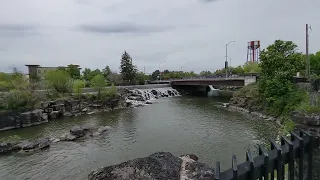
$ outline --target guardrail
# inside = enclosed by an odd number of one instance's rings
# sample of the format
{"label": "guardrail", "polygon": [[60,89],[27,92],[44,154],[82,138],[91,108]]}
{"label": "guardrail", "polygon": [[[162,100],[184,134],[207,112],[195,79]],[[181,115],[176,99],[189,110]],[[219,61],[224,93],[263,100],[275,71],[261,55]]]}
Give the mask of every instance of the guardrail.
{"label": "guardrail", "polygon": [[[285,137],[281,137],[281,145],[279,145],[273,141],[270,140],[271,150],[267,151],[264,146],[259,146],[259,156],[253,157],[251,152],[247,149],[246,156],[246,162],[237,165],[237,160],[235,155],[232,156],[232,168],[229,169],[223,172],[220,172],[220,162],[217,162],[215,170],[215,180],[255,180],[259,179],[269,180],[273,180],[276,178],[278,180],[285,180],[283,179],[293,180],[295,179],[304,180],[306,174],[307,180],[312,180],[313,158],[313,150],[315,146],[314,140],[312,135],[302,130],[297,133],[291,133],[291,139],[289,140]],[[308,163],[307,168],[307,172],[305,172],[305,160]],[[295,172],[298,169],[298,177],[295,177]],[[297,160],[298,168],[295,167],[295,160]],[[288,166],[288,172],[285,171],[285,166]],[[276,171],[276,177],[274,176]]]}

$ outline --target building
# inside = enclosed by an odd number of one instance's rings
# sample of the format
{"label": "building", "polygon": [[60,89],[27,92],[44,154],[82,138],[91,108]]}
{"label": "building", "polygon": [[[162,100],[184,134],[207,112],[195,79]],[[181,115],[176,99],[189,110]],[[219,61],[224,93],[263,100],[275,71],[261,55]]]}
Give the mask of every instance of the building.
{"label": "building", "polygon": [[[71,65],[69,65],[66,67],[62,66],[56,67],[43,67],[39,65],[26,65],[28,68],[28,73],[26,73],[30,76],[31,75],[35,75],[41,77],[42,77],[49,71],[56,70],[60,67],[65,68],[69,68],[67,67]],[[80,72],[81,67],[80,69],[79,65],[75,65],[73,66],[77,66]]]}

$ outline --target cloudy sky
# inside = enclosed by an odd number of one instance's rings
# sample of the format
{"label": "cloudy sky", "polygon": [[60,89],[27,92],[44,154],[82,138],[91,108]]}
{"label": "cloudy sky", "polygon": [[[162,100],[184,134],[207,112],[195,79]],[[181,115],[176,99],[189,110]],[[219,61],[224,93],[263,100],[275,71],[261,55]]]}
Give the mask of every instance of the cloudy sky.
{"label": "cloudy sky", "polygon": [[44,66],[63,66],[71,63],[90,68],[103,68],[106,64],[118,72],[121,55],[125,49],[132,55],[134,62],[141,71],[145,68],[147,74],[159,68],[161,62],[161,69],[178,70],[182,69],[188,71],[214,70],[224,66],[225,54],[225,44],[232,40],[237,41],[228,46],[228,54],[232,60],[232,65],[243,64],[246,60],[246,45],[249,40],[260,40],[263,48],[270,44],[276,39],[291,40],[298,44],[301,51],[305,52],[305,24],[309,23],[312,27],[310,38],[310,52],[320,51],[320,0],[314,0],[0,0],[0,71],[10,71],[10,67],[14,66],[26,72],[25,64],[38,64]]}

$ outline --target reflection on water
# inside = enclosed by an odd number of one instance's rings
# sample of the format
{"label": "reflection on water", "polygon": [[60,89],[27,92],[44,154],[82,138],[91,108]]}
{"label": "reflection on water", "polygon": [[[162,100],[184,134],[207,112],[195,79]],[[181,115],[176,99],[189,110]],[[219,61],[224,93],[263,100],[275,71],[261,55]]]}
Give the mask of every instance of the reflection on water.
{"label": "reflection on water", "polygon": [[74,142],[61,142],[54,144],[47,150],[31,154],[12,153],[0,156],[0,179],[86,179],[88,174],[93,170],[102,166],[116,164],[134,158],[146,156],[158,151],[168,151],[176,155],[191,153],[197,154],[202,162],[214,166],[216,161],[221,161],[222,168],[229,168],[231,164],[231,155],[234,154],[238,156],[239,161],[244,161],[246,148],[255,148],[255,144],[264,142],[269,138],[275,137],[275,127],[270,122],[247,119],[239,113],[229,112],[223,109],[218,109],[213,106],[217,102],[225,99],[210,98],[178,97],[173,98],[159,99],[156,104],[141,107],[79,117],[61,119],[37,126],[9,131],[0,132],[1,138],[16,135],[23,139],[27,139],[47,136],[56,137],[68,131],[75,125],[97,126],[106,125],[114,127],[103,137],[96,137]]}

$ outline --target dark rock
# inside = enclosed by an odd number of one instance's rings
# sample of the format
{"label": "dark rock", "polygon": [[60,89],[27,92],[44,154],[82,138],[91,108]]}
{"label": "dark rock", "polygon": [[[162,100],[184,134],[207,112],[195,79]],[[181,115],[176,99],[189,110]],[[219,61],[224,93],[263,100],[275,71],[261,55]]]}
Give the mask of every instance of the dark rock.
{"label": "dark rock", "polygon": [[320,118],[319,114],[309,114],[304,112],[294,111],[290,114],[291,119],[297,123],[303,124],[311,126],[320,126]]}
{"label": "dark rock", "polygon": [[70,131],[70,134],[76,137],[77,138],[79,138],[85,136],[85,129],[84,129],[79,126],[77,126],[73,127]]}
{"label": "dark rock", "polygon": [[151,90],[151,93],[156,96],[158,95],[158,91],[154,90]]}
{"label": "dark rock", "polygon": [[44,102],[41,102],[41,108],[44,109],[48,108],[50,104],[50,102],[48,101]]}
{"label": "dark rock", "polygon": [[100,126],[97,130],[98,133],[102,133],[112,128],[109,126]]}
{"label": "dark rock", "polygon": [[[19,146],[20,146],[22,150],[29,151],[27,150],[38,149],[42,149],[50,146],[51,140],[50,142],[50,138],[40,138],[42,139],[38,139],[34,141],[30,141],[22,142],[23,143],[16,145]],[[15,147],[18,149],[20,148]]]}
{"label": "dark rock", "polygon": [[42,113],[42,117],[41,117],[43,121],[48,121],[48,114],[46,113]]}
{"label": "dark rock", "polygon": [[0,153],[4,153],[8,152],[12,150],[12,147],[10,143],[0,143]]}
{"label": "dark rock", "polygon": [[215,180],[214,169],[205,164],[198,162],[187,162],[185,166],[186,174],[188,178],[188,179],[203,180]]}
{"label": "dark rock", "polygon": [[146,104],[154,104],[150,101],[146,101]]}
{"label": "dark rock", "polygon": [[90,173],[88,179],[91,180],[120,179],[118,180],[131,180],[135,179],[146,180],[156,180],[154,179],[163,180],[172,180],[179,179],[180,168],[182,160],[178,157],[174,156],[170,153],[166,152],[160,152],[151,155],[148,157],[143,158],[139,158],[122,163],[121,164],[107,167],[101,169]]}
{"label": "dark rock", "polygon": [[60,138],[61,141],[72,141],[76,140],[76,137],[75,136],[70,134],[71,133],[66,133],[60,136]]}
{"label": "dark rock", "polygon": [[101,109],[101,106],[103,105],[97,104],[91,104],[88,106],[92,109]]}
{"label": "dark rock", "polygon": [[52,111],[49,116],[50,116],[51,119],[55,119],[59,117],[59,111]]}

